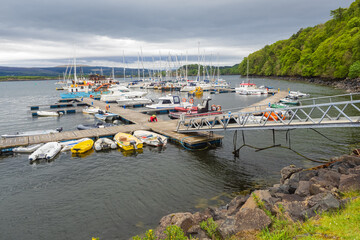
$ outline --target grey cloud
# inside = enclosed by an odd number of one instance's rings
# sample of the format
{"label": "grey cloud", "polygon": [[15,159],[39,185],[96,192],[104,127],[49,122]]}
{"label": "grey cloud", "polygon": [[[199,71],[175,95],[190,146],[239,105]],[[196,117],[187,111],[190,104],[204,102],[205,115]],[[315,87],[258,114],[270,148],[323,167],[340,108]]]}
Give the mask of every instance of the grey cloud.
{"label": "grey cloud", "polygon": [[129,38],[134,40],[155,43],[180,42],[184,39],[194,39],[194,47],[196,47],[197,39],[204,39],[207,45],[222,46],[246,47],[250,48],[267,44],[290,36],[301,28],[318,24],[330,19],[330,11],[339,7],[348,7],[353,0],[304,0],[300,1],[296,0],[187,0],[180,1],[160,0],[135,0],[131,1],[107,0],[98,1],[88,0],[48,0],[3,0],[0,10],[0,38],[21,40],[36,39],[82,44],[91,41],[94,36],[107,36],[111,38]]}

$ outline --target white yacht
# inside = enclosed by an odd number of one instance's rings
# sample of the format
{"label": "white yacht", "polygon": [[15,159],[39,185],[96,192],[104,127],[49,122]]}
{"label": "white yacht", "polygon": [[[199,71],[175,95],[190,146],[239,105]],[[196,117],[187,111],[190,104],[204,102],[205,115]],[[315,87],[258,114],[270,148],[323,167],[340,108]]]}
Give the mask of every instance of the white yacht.
{"label": "white yacht", "polygon": [[173,108],[182,106],[185,107],[189,107],[193,106],[193,104],[188,102],[181,102],[181,100],[179,96],[172,95],[168,95],[164,97],[160,97],[158,103],[149,105],[146,105],[147,108],[156,109],[169,108]]}
{"label": "white yacht", "polygon": [[244,83],[244,82],[240,84],[239,87],[235,88],[236,93],[238,93],[241,95],[255,95],[268,94],[268,92],[266,88],[259,88],[253,83]]}
{"label": "white yacht", "polygon": [[117,85],[110,88],[109,89],[110,93],[108,94],[102,94],[100,99],[101,101],[110,102],[114,102],[124,96],[132,97],[133,98],[138,97],[142,97],[146,95],[147,93],[148,92],[136,91],[132,91],[126,87]]}
{"label": "white yacht", "polygon": [[136,97],[128,96],[122,96],[115,101],[121,106],[129,106],[140,105],[149,104],[153,102],[151,99],[141,96],[134,96]]}

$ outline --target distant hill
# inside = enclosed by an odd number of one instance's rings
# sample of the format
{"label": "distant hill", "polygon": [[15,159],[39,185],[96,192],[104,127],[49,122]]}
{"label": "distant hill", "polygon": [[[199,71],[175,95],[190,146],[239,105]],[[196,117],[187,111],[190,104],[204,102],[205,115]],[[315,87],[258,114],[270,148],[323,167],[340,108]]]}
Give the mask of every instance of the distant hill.
{"label": "distant hill", "polygon": [[[66,70],[66,66],[62,66],[43,68],[30,68],[10,67],[6,67],[0,66],[0,77],[3,76],[39,76],[54,77],[63,76],[63,74]],[[108,67],[88,66],[77,66],[77,74],[87,75],[91,73],[95,73],[100,74],[101,70],[105,76],[111,76],[112,72],[112,68]],[[231,67],[230,66],[226,67],[220,67],[220,73],[223,75],[235,74],[239,74],[239,70],[236,64],[235,66]],[[198,64],[188,65],[188,76],[196,76],[198,69]],[[133,75],[137,76],[138,72],[138,69],[126,69],[126,75]],[[123,76],[123,68],[114,68],[115,75],[119,76]],[[145,69],[145,75],[148,75],[148,71],[149,70]],[[142,76],[143,69],[139,69]],[[202,65],[201,68],[201,76],[203,72]],[[182,67],[185,69],[185,66]]]}
{"label": "distant hill", "polygon": [[239,68],[241,74],[245,76],[247,67],[247,59],[249,59],[249,75],[276,76],[287,76],[310,77],[315,77],[337,79],[360,77],[360,0],[355,0],[348,9],[344,8],[339,8],[330,12],[330,14],[333,18],[325,23],[312,27],[301,29],[287,40],[282,40],[270,45],[267,45],[262,49],[251,54],[240,63]]}
{"label": "distant hill", "polygon": [[[10,67],[6,67],[0,66],[0,76],[41,76],[54,77],[63,76],[63,74],[66,70],[66,66],[62,66],[42,68],[32,68]],[[91,73],[95,73],[100,74],[101,68],[104,75],[110,76],[112,72],[112,68],[108,67],[86,66],[78,66],[77,69],[77,73],[87,75]],[[137,74],[137,69],[126,69],[126,75]],[[123,75],[123,68],[114,68],[115,75]]]}

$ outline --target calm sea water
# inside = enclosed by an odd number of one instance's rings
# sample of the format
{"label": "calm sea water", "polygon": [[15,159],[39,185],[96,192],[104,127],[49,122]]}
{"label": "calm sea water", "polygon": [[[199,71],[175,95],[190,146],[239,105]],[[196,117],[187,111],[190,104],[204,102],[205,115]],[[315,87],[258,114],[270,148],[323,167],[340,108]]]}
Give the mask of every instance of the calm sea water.
{"label": "calm sea water", "polygon": [[[30,166],[26,155],[20,154],[0,157],[0,231],[2,239],[90,239],[95,236],[104,239],[128,239],[132,236],[145,232],[148,228],[155,228],[161,217],[174,212],[197,211],[209,206],[219,206],[227,203],[234,194],[241,191],[269,186],[279,182],[279,171],[282,167],[292,164],[303,167],[312,167],[314,163],[286,149],[277,148],[256,152],[250,148],[243,148],[240,153],[240,158],[235,159],[232,153],[234,147],[233,140],[234,132],[219,132],[225,136],[221,146],[214,149],[207,149],[203,151],[189,151],[178,145],[170,144],[163,150],[147,147],[142,152],[135,155],[125,156],[118,150],[103,152],[91,152],[85,157],[75,157],[68,153],[60,153],[53,162],[40,162]],[[55,81],[27,81],[22,82],[0,82],[0,134],[11,133],[25,130],[52,129],[60,126],[67,130],[74,130],[78,124],[95,122],[94,117],[78,113],[66,115],[59,118],[32,118],[28,106],[55,103],[59,98],[60,93],[55,90]],[[325,159],[350,152],[352,145],[331,142],[310,130],[293,130],[291,134],[291,144],[293,149],[311,159]],[[297,82],[256,78],[251,80],[259,85],[264,85],[310,93],[312,97],[345,93],[340,90]],[[211,95],[212,103],[219,104],[226,108],[246,106],[261,100],[265,96],[241,96],[233,93]],[[358,139],[359,130],[348,128],[338,129],[321,129],[322,133],[339,142],[352,142]],[[246,143],[258,147],[272,146],[272,131],[246,131],[245,136]],[[243,80],[238,76],[223,76],[235,87]],[[285,132],[276,132],[276,142],[286,146]],[[160,93],[150,91],[148,95],[152,98],[161,97]],[[237,147],[242,143],[242,136],[238,134]],[[162,119],[168,118],[163,114]]]}

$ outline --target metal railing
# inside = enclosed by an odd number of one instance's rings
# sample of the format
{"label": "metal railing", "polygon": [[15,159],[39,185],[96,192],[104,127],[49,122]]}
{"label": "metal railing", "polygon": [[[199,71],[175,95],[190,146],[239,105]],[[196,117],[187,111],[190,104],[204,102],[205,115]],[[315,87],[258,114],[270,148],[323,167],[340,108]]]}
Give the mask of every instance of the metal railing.
{"label": "metal railing", "polygon": [[[353,96],[358,94],[347,94],[334,96],[306,99],[306,101],[310,100],[316,103],[320,100],[327,100],[327,103],[321,103],[294,107],[276,108],[268,108],[265,110],[260,110],[245,112],[239,111],[235,112],[227,111],[227,113],[222,112],[221,114],[196,117],[187,118],[182,114],[178,122],[176,131],[181,132],[208,131],[239,130],[277,129],[308,128],[339,127],[360,127],[360,100],[354,100]],[[333,101],[337,98],[343,98],[349,96],[349,101]]]}

